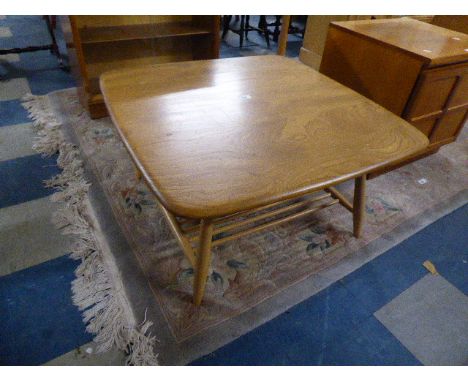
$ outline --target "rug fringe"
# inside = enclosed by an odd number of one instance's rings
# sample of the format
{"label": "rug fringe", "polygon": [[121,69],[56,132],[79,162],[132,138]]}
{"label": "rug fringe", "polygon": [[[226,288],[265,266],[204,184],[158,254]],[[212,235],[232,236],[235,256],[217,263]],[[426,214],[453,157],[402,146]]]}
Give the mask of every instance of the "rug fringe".
{"label": "rug fringe", "polygon": [[87,331],[95,335],[93,340],[97,345],[97,353],[108,351],[115,346],[129,354],[125,363],[132,365],[158,365],[158,355],[153,353],[156,340],[148,331],[153,324],[145,319],[139,326],[131,322],[121,301],[123,297],[106,270],[103,254],[97,243],[92,221],[88,213],[88,192],[90,185],[84,178],[84,169],[79,150],[76,146],[66,141],[59,122],[54,115],[48,96],[34,96],[30,94],[23,97],[23,106],[28,112],[37,135],[32,148],[47,157],[58,152],[57,164],[62,169],[61,173],[44,182],[47,187],[53,187],[57,190],[50,198],[61,205],[53,216],[54,224],[66,235],[76,235],[76,240],[73,245],[71,258],[82,261],[75,271],[76,278],[72,283],[72,301],[82,312]]}

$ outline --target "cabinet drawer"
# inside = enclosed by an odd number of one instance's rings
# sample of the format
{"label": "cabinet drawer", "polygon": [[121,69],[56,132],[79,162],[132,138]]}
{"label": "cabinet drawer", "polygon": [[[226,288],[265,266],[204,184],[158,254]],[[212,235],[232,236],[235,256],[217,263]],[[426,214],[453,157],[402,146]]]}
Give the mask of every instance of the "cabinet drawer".
{"label": "cabinet drawer", "polygon": [[446,67],[423,71],[418,79],[418,83],[409,103],[409,109],[406,115],[410,122],[414,122],[426,118],[432,118],[438,114],[442,114],[445,108],[462,106],[468,104],[468,81],[467,77],[468,71],[468,63],[457,65],[451,65]]}
{"label": "cabinet drawer", "polygon": [[454,112],[448,113],[443,116],[438,120],[433,129],[430,135],[430,143],[436,143],[449,140],[457,136],[459,131],[463,126],[468,114],[467,109],[462,110],[458,110]]}
{"label": "cabinet drawer", "polygon": [[468,63],[464,63],[423,71],[419,78],[406,112],[406,119],[430,138],[431,143],[435,143],[448,140],[455,137],[464,121],[466,112],[468,108]]}

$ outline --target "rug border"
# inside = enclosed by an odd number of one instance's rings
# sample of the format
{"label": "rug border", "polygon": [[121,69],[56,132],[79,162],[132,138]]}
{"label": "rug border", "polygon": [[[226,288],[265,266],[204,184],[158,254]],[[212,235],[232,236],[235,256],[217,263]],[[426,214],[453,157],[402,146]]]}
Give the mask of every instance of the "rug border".
{"label": "rug border", "polygon": [[52,104],[50,95],[36,96],[27,93],[21,100],[23,106],[32,120],[32,127],[36,134],[33,149],[47,157],[58,153],[57,165],[61,170],[57,176],[43,181],[45,186],[53,188],[57,191],[50,196],[51,200],[57,203],[57,208],[53,214],[52,221],[63,235],[72,235],[73,239],[70,257],[81,261],[75,271],[76,276],[71,285],[73,302],[82,312],[83,321],[86,325],[86,330],[94,335],[93,341],[97,343],[97,353],[105,352],[116,347],[127,354],[126,364],[139,365],[158,365],[157,355],[153,353],[155,338],[148,335],[147,330],[153,323],[147,320],[139,325],[134,321],[133,311],[127,308],[126,297],[116,283],[112,274],[118,274],[117,270],[109,274],[109,263],[113,263],[112,255],[105,256],[102,246],[106,241],[98,241],[96,236],[99,232],[99,223],[93,219],[94,212],[90,204],[88,192],[90,184],[85,180],[83,162],[80,158],[81,151],[67,139],[60,118]]}

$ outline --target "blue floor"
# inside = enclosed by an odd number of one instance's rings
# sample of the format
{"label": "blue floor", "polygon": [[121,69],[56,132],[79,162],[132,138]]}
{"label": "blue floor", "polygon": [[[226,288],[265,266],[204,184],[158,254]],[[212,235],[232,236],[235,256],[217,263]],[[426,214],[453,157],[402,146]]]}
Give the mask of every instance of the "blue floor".
{"label": "blue floor", "polygon": [[0,127],[30,122],[30,121],[25,110],[21,105],[21,103],[18,99],[12,100],[0,101]]}
{"label": "blue floor", "polygon": [[[87,333],[80,313],[71,301],[71,281],[75,278],[74,271],[78,262],[71,260],[66,253],[59,257],[29,268],[0,277],[0,365],[38,365],[48,361],[91,341],[92,337]],[[7,221],[9,215],[4,208],[22,205],[50,195],[54,191],[43,186],[43,181],[57,174],[59,170],[56,164],[56,155],[46,159],[38,154],[0,161],[0,221]],[[72,75],[60,69],[56,58],[47,51],[19,54],[19,61],[8,62],[0,57],[0,79],[7,80],[15,78],[25,78],[33,94],[45,94],[51,91],[76,86]],[[0,20],[0,27],[10,27],[13,37],[0,38],[0,49],[43,44],[48,44],[49,40],[45,25],[39,16],[15,16]],[[31,122],[19,99],[0,101],[0,127],[20,124]],[[28,256],[28,253],[14,254],[1,252],[0,256]]]}
{"label": "blue floor", "polygon": [[432,261],[442,276],[466,294],[468,294],[468,205],[465,206],[442,218],[329,287],[274,319],[213,353],[193,362],[193,365],[420,365],[419,361],[375,318],[373,314],[428,273],[422,264],[426,259]]}
{"label": "blue floor", "polygon": [[[194,365],[416,365],[420,362],[374,317],[374,312],[426,275],[422,262],[428,259],[434,263],[442,276],[462,291],[468,294],[467,247],[468,206],[465,206],[445,217],[321,292],[260,327],[211,354],[196,361]],[[0,365],[39,365],[91,341],[91,337],[85,331],[80,312],[72,303],[70,288],[76,263],[64,253],[59,257],[0,277]],[[55,164],[56,157],[44,158],[38,155],[29,155],[0,162],[0,222],[14,217],[14,209],[50,195],[52,191],[44,187],[42,181],[56,174],[58,170]],[[19,61],[7,62],[0,59],[0,75],[2,79],[25,78],[33,94],[45,94],[51,91],[76,86],[72,76],[59,68],[56,58],[48,52],[19,54]],[[0,21],[0,27],[10,27],[13,37],[0,38],[0,48],[48,43],[48,36],[40,16],[13,16]],[[0,128],[30,122],[18,99],[0,101]],[[221,57],[239,56],[235,38],[231,36],[229,41],[222,44]],[[298,43],[292,43],[288,55],[297,55]],[[255,49],[255,33],[245,50]],[[27,252],[13,255],[28,256]],[[12,256],[3,252],[0,256]]]}
{"label": "blue floor", "polygon": [[78,346],[92,340],[92,336],[84,332],[84,327],[81,317],[76,308],[71,302],[71,283],[75,278],[74,271],[78,263],[67,256],[63,256],[0,278],[0,331],[1,335],[0,350],[0,365],[39,365],[74,349]]}
{"label": "blue floor", "polygon": [[8,160],[0,162],[0,180],[2,184],[0,191],[0,208],[2,208],[40,198],[51,194],[53,189],[44,187],[43,181],[59,173],[59,170],[56,163],[56,155],[46,158],[42,157],[39,154]]}

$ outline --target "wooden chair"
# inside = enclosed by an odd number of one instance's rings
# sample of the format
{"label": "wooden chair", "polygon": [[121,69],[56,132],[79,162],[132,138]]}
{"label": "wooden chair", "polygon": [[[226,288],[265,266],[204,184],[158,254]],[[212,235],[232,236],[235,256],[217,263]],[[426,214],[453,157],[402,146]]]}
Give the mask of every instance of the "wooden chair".
{"label": "wooden chair", "polygon": [[62,69],[66,69],[63,63],[62,58],[60,54],[58,45],[56,39],[55,33],[56,27],[56,20],[57,16],[44,15],[42,17],[45,22],[51,41],[49,44],[32,46],[22,47],[18,47],[7,49],[0,49],[0,55],[13,54],[33,52],[44,50],[49,50],[52,54],[56,56],[60,66]]}
{"label": "wooden chair", "polygon": [[283,16],[275,16],[275,21],[273,22],[268,23],[265,16],[262,20],[262,18],[260,18],[259,23],[259,27],[265,28],[266,29],[270,32],[268,28],[273,27],[273,31],[271,32],[273,39],[274,42],[278,42],[278,39],[280,34],[281,24],[282,26],[281,17]]}

